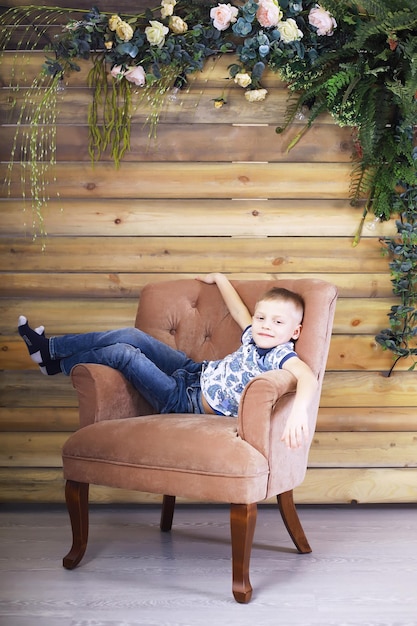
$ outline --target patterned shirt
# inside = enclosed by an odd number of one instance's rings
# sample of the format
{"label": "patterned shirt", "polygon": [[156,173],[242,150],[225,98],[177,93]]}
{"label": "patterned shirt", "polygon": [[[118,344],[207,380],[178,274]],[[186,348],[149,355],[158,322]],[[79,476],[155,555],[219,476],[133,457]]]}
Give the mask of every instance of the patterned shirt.
{"label": "patterned shirt", "polygon": [[242,334],[242,344],[238,350],[222,359],[217,361],[210,361],[205,364],[201,376],[201,389],[204,396],[211,407],[216,413],[229,416],[237,416],[239,403],[243,391],[248,382],[256,376],[265,372],[275,369],[281,369],[283,365],[288,359],[297,355],[294,349],[294,345],[291,341],[269,349],[258,348],[254,342],[252,335],[252,328],[250,325]]}

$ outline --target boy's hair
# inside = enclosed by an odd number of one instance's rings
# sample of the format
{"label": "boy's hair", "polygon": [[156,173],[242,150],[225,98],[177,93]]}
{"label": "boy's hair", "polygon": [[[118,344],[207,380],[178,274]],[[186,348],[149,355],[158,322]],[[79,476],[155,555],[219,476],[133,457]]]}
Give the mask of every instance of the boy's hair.
{"label": "boy's hair", "polygon": [[264,301],[278,300],[282,300],[288,302],[292,302],[295,306],[300,312],[303,317],[304,312],[305,304],[303,297],[299,294],[285,288],[279,287],[273,287],[262,295],[257,302]]}

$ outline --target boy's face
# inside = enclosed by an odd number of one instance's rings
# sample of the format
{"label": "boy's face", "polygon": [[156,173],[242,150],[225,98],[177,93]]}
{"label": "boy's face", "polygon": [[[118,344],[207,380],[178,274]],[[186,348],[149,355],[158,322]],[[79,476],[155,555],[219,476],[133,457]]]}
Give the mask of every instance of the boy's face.
{"label": "boy's face", "polygon": [[299,337],[301,330],[301,313],[293,302],[281,300],[262,300],[257,303],[252,320],[252,333],[254,341],[258,347],[267,349],[275,347],[278,345]]}

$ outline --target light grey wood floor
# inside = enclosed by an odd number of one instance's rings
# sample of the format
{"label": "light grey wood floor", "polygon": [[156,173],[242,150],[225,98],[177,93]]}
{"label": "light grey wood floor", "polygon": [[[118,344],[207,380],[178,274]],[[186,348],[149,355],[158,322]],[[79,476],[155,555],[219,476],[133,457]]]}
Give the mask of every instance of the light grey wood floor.
{"label": "light grey wood floor", "polygon": [[313,550],[312,554],[300,555],[295,551],[275,507],[260,507],[251,562],[251,577],[254,593],[250,605],[238,605],[231,595],[231,570],[228,507],[192,507],[177,505],[172,533],[159,532],[159,509],[152,506],[124,507],[92,507],[90,517],[90,540],[84,560],[76,570],[66,572],[60,564],[70,545],[69,521],[63,507],[4,507],[0,520],[0,626],[125,626],[139,624],[145,626],[291,626],[417,626],[417,506],[299,507],[299,514]]}

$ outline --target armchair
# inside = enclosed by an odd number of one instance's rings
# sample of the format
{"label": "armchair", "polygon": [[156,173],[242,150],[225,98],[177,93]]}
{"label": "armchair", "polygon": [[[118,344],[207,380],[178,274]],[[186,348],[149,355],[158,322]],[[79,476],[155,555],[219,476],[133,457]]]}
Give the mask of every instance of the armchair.
{"label": "armchair", "polygon": [[[304,481],[309,449],[314,431],[331,334],[337,294],[335,286],[318,279],[295,279],[268,281],[233,281],[234,285],[251,312],[257,299],[273,285],[285,287],[301,294],[305,301],[303,329],[296,348],[300,357],[308,363],[317,376],[318,390],[310,411],[310,443],[302,448],[289,450],[280,438],[292,404],[296,380],[287,370],[271,371],[252,380],[245,389],[240,405],[238,418],[188,414],[155,415],[147,403],[119,372],[106,366],[90,364],[77,365],[70,374],[79,399],[80,429],[71,435],[62,448],[63,470],[66,481],[66,500],[72,527],[73,544],[63,561],[64,568],[73,569],[79,564],[86,550],[88,534],[88,497],[89,483],[153,493],[163,494],[160,528],[164,533],[171,530],[176,496],[198,501],[231,503],[232,592],[239,603],[248,603],[252,593],[249,575],[249,564],[257,513],[257,503],[276,496],[284,523],[298,551],[302,553],[312,552],[294,506],[293,489]],[[192,279],[148,284],[142,291],[135,323],[141,329],[198,360],[221,358],[239,346],[241,331],[228,312],[216,287]]]}

